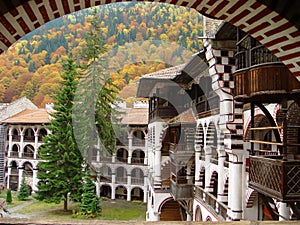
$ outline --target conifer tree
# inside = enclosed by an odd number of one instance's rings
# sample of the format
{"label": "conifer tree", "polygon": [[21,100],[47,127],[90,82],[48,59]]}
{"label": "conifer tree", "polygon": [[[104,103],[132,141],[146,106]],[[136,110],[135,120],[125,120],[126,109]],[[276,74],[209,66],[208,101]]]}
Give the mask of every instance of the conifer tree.
{"label": "conifer tree", "polygon": [[76,136],[81,149],[86,157],[86,161],[90,161],[91,155],[97,144],[99,149],[104,149],[111,154],[115,149],[115,136],[113,124],[117,114],[114,108],[112,105],[116,99],[117,87],[114,85],[110,76],[110,69],[108,65],[108,60],[105,54],[107,50],[104,46],[100,28],[98,24],[97,12],[96,8],[92,14],[91,27],[90,31],[86,34],[85,38],[86,46],[83,48],[79,63],[80,65],[82,76],[81,75],[78,91],[75,97],[75,102],[77,103],[73,115],[73,120],[76,125]]}
{"label": "conifer tree", "polygon": [[81,213],[88,216],[89,217],[95,217],[101,214],[102,208],[100,198],[96,195],[95,190],[95,184],[94,184],[89,171],[88,171],[85,177],[85,181],[83,191],[82,200],[80,205],[80,209]]}
{"label": "conifer tree", "polygon": [[29,196],[30,195],[30,191],[28,187],[25,182],[25,178],[23,176],[22,181],[20,187],[20,189],[17,195],[17,199],[21,201],[22,201],[26,200]]}
{"label": "conifer tree", "polygon": [[12,202],[12,196],[11,189],[7,189],[6,196],[6,200],[7,204],[11,204]]}
{"label": "conifer tree", "polygon": [[39,179],[37,195],[37,199],[49,202],[59,203],[60,201],[64,201],[64,210],[67,211],[68,207],[68,195],[73,200],[80,200],[82,192],[82,180],[83,176],[82,167],[84,163],[82,156],[75,141],[72,124],[72,114],[74,95],[76,87],[78,83],[78,75],[77,68],[70,54],[67,61],[63,67],[63,71],[61,75],[61,87],[55,95],[54,111],[51,115],[51,119],[47,128],[51,132],[44,139],[44,143],[39,149],[40,156],[42,160],[39,164],[38,180]]}

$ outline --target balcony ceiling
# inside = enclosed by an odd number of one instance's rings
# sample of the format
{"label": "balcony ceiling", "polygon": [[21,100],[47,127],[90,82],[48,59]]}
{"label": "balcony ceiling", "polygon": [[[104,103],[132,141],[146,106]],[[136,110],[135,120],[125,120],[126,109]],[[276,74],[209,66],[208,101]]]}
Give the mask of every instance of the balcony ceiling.
{"label": "balcony ceiling", "polygon": [[[277,12],[284,17],[294,24],[300,29],[300,9],[299,11],[300,5],[300,1],[296,1],[296,0],[292,1],[286,0],[279,0],[281,1],[275,0],[256,0],[266,5],[271,9]],[[0,3],[0,14],[2,15],[15,8],[25,3],[25,2],[29,2],[31,0],[1,0]]]}

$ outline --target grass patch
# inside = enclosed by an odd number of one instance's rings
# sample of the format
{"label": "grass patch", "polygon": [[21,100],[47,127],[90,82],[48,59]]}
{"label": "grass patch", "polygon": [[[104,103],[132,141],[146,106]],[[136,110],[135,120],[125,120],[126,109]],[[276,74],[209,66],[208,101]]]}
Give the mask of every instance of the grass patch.
{"label": "grass patch", "polygon": [[[146,204],[138,201],[134,202],[129,202],[122,200],[107,200],[102,202],[102,215],[95,218],[95,219],[100,220],[136,220],[145,221]],[[71,202],[69,205],[69,209],[67,212],[63,211],[63,201],[59,204],[51,203],[46,203],[41,201],[37,201],[15,212],[21,214],[25,215],[36,214],[40,217],[51,219],[68,219],[66,220],[75,219],[75,220],[82,219],[88,219],[84,216],[74,216],[73,212],[78,211],[79,203],[75,203]]]}

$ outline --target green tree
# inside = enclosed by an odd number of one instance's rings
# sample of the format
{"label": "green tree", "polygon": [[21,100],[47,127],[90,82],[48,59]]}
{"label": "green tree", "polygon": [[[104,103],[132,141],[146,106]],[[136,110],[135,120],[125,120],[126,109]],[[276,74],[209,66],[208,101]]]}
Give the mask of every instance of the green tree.
{"label": "green tree", "polygon": [[11,189],[7,189],[6,196],[6,200],[7,204],[11,204],[12,202],[12,196]]}
{"label": "green tree", "polygon": [[47,127],[51,133],[45,137],[43,145],[39,149],[40,156],[43,161],[39,163],[38,179],[39,179],[37,195],[36,198],[48,202],[60,203],[59,202],[64,200],[64,210],[67,211],[68,207],[68,194],[72,200],[80,201],[82,191],[82,180],[83,176],[82,167],[84,163],[83,158],[79,150],[74,138],[72,123],[72,113],[75,90],[78,83],[77,75],[78,76],[77,68],[70,54],[67,61],[63,67],[63,71],[61,75],[62,80],[60,89],[55,93],[54,111],[51,115],[52,119]]}
{"label": "green tree", "polygon": [[22,201],[26,200],[29,196],[30,195],[30,191],[28,187],[25,182],[25,178],[23,176],[22,181],[20,187],[20,189],[17,195],[17,199],[21,201]]}
{"label": "green tree", "polygon": [[97,10],[94,10],[92,15],[90,31],[86,33],[85,40],[86,44],[82,50],[80,60],[80,67],[82,70],[82,75],[80,79],[80,84],[75,99],[76,104],[73,116],[74,121],[76,125],[76,137],[83,153],[86,157],[86,161],[90,162],[92,153],[95,149],[95,145],[98,144],[97,150],[104,149],[111,153],[115,150],[115,136],[113,124],[115,118],[116,112],[112,106],[116,99],[117,91],[118,93],[117,87],[112,82],[110,75],[110,69],[108,65],[108,58],[104,55],[107,51],[102,40],[101,30],[98,24],[97,14]]}
{"label": "green tree", "polygon": [[82,199],[80,206],[80,212],[83,214],[93,218],[101,214],[102,208],[100,198],[96,195],[95,190],[95,185],[92,179],[91,178],[90,172],[88,171],[85,177],[85,183],[84,183]]}

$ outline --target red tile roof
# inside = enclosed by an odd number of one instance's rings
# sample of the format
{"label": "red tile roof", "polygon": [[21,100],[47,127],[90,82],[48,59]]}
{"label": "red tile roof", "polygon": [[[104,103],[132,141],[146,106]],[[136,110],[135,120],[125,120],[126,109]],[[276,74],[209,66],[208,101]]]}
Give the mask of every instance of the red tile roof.
{"label": "red tile roof", "polygon": [[1,121],[2,123],[19,124],[29,123],[32,124],[45,123],[49,123],[50,119],[49,118],[50,116],[46,110],[47,109],[27,109],[5,120]]}
{"label": "red tile roof", "polygon": [[194,123],[196,122],[196,118],[192,108],[189,109],[183,112],[177,116],[173,118],[168,121],[169,124],[180,123]]}
{"label": "red tile roof", "polygon": [[127,110],[125,115],[122,116],[121,124],[136,125],[147,125],[148,123],[148,108],[132,108]]}

